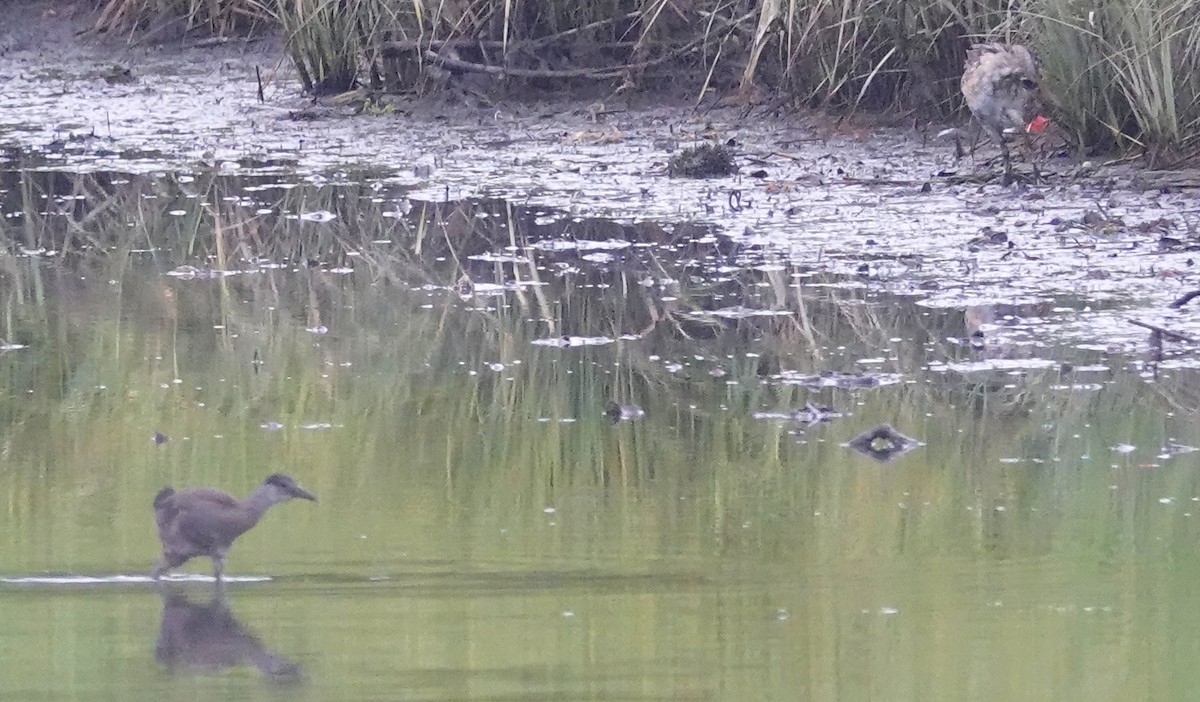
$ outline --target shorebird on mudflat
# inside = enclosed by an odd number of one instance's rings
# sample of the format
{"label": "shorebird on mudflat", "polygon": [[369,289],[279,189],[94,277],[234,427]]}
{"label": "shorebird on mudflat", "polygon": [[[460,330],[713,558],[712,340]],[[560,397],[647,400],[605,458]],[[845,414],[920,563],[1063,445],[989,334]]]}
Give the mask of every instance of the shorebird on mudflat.
{"label": "shorebird on mudflat", "polygon": [[[1006,184],[1013,179],[1010,154],[1005,139],[1005,134],[1015,132],[1024,133],[1040,131],[1048,121],[1038,114],[1041,100],[1037,61],[1031,51],[1020,44],[981,43],[973,45],[967,54],[961,81],[961,88],[966,104],[980,125],[987,130],[1000,147],[1004,166]],[[1039,176],[1035,164],[1034,177]]]}

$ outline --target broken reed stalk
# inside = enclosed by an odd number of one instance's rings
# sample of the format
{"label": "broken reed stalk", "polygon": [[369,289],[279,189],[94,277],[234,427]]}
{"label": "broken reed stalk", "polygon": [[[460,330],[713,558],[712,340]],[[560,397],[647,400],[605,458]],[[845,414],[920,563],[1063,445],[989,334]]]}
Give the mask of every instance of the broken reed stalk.
{"label": "broken reed stalk", "polygon": [[1172,331],[1159,326],[1133,319],[1127,319],[1129,323],[1139,327],[1147,329],[1163,337],[1167,337],[1172,340],[1184,343],[1196,344],[1198,340],[1193,337],[1177,332]]}
{"label": "broken reed stalk", "polygon": [[448,56],[431,49],[425,50],[421,55],[434,64],[466,71],[518,77],[535,78],[567,79],[576,78],[603,79],[620,77],[630,72],[664,64],[695,50],[700,45],[698,40],[672,50],[660,57],[635,63],[630,63],[602,68],[585,68],[560,70],[548,69],[527,69],[523,68],[491,65],[466,61]]}

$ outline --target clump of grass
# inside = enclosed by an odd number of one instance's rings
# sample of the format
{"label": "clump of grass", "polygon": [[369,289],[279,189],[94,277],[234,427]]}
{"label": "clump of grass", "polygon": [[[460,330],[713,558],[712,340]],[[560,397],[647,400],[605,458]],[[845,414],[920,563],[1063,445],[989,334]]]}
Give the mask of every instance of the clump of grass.
{"label": "clump of grass", "polygon": [[671,175],[692,178],[720,177],[735,174],[737,170],[732,149],[728,146],[717,144],[704,144],[699,146],[686,148],[673,155],[668,161],[668,170]]}
{"label": "clump of grass", "polygon": [[348,91],[357,84],[361,67],[374,65],[381,45],[397,25],[396,2],[387,0],[274,0],[276,14],[284,31],[286,47],[296,67],[305,91],[315,95],[328,95]]}
{"label": "clump of grass", "polygon": [[180,33],[202,28],[215,35],[224,35],[274,23],[274,15],[264,3],[269,0],[101,0],[100,11],[95,27],[99,31],[128,31],[147,30],[159,32],[174,25]]}
{"label": "clump of grass", "polygon": [[1073,133],[1078,144],[1097,150],[1134,146],[1145,147],[1156,161],[1200,143],[1200,6],[1189,0],[1102,0],[1086,3],[1075,0],[1041,0],[1028,7],[1032,38],[1042,55],[1044,80],[1055,98],[1059,121]]}
{"label": "clump of grass", "polygon": [[1004,20],[1004,3],[981,0],[937,0],[921,3],[890,0],[763,0],[756,4],[757,30],[740,80],[743,91],[756,82],[766,82],[790,94],[801,103],[812,106],[841,108],[900,109],[944,116],[961,107],[957,86],[968,36],[992,29]]}

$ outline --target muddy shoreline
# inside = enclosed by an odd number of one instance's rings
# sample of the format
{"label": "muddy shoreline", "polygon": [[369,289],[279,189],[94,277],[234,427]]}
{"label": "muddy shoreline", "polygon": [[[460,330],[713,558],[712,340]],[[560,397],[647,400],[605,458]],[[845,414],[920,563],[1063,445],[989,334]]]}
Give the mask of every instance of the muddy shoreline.
{"label": "muddy shoreline", "polygon": [[[768,267],[782,262],[846,276],[847,283],[915,296],[932,308],[1077,300],[1052,316],[1055,334],[1132,350],[1146,344],[1146,329],[1128,323],[1129,318],[1200,337],[1200,320],[1166,306],[1200,284],[1193,260],[1200,247],[1200,172],[1150,172],[1131,163],[1080,163],[1068,157],[1045,161],[1046,183],[1008,187],[969,181],[987,173],[987,147],[976,161],[955,162],[953,145],[933,138],[941,125],[902,130],[817,114],[774,116],[727,108],[699,111],[684,102],[646,107],[647,95],[622,103],[549,102],[485,105],[455,96],[402,103],[352,116],[351,106],[311,105],[272,40],[260,38],[193,47],[128,45],[76,36],[86,19],[44,16],[45,4],[28,4],[0,38],[0,73],[11,77],[0,88],[0,145],[5,149],[5,167],[152,174],[215,168],[227,173],[278,173],[313,182],[373,182],[406,191],[410,199],[436,202],[486,197],[621,221],[701,222],[763,254],[742,265]],[[670,178],[665,164],[678,148],[711,141],[732,143],[738,152],[738,175],[706,180]],[[113,63],[130,70],[132,81],[112,79]],[[258,75],[265,77],[264,101],[258,98]]]}

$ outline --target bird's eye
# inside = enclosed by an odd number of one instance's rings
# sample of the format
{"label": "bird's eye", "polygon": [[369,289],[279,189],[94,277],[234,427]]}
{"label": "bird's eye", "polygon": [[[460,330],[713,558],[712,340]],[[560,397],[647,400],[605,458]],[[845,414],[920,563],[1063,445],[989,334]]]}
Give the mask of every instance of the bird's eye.
{"label": "bird's eye", "polygon": [[1021,85],[1024,89],[1033,91],[1037,88],[1037,84],[1034,80],[1027,78],[1023,78],[1021,81]]}

